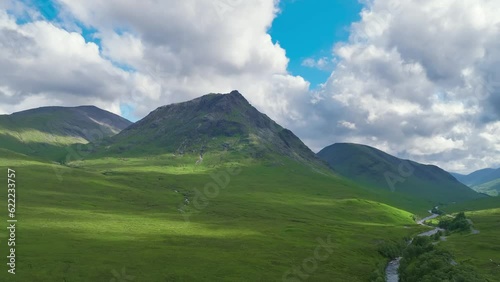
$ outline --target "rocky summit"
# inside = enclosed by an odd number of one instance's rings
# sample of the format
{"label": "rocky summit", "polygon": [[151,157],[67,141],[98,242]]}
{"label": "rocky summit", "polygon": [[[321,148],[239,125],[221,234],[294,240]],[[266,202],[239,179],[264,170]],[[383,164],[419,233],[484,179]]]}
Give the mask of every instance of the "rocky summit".
{"label": "rocky summit", "polygon": [[169,152],[178,154],[193,153],[204,154],[211,151],[230,151],[243,153],[255,158],[265,158],[272,154],[279,154],[301,162],[324,166],[323,164],[315,155],[295,134],[279,125],[266,115],[260,112],[247,101],[242,94],[235,90],[227,94],[209,94],[190,101],[162,106],[152,112],[144,118],[110,139],[105,150],[107,154],[141,154],[162,153]]}

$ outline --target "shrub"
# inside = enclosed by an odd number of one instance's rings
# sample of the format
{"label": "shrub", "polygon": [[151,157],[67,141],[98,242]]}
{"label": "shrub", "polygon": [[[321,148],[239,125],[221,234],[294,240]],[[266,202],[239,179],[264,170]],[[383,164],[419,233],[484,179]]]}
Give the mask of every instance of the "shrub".
{"label": "shrub", "polygon": [[370,282],[384,282],[386,281],[385,276],[386,276],[385,271],[385,265],[383,264],[378,264],[377,267],[372,273],[369,279]]}
{"label": "shrub", "polygon": [[393,241],[384,241],[383,243],[379,244],[378,248],[378,252],[383,256],[392,260],[402,255],[402,250],[405,248],[406,244],[404,241],[397,241],[399,242]]}
{"label": "shrub", "polygon": [[432,213],[441,215],[445,213],[444,212],[440,210],[436,207],[434,207],[431,211]]}
{"label": "shrub", "polygon": [[465,231],[470,230],[470,224],[467,219],[464,213],[462,212],[458,214],[452,219],[453,220],[447,219],[440,220],[438,227],[451,231]]}
{"label": "shrub", "polygon": [[435,281],[476,282],[483,282],[487,281],[479,276],[474,268],[463,264],[459,265],[451,265],[453,257],[449,252],[438,249],[432,244],[430,239],[425,237],[417,237],[413,242],[403,253],[403,258],[401,261],[399,271],[401,282],[431,282]]}

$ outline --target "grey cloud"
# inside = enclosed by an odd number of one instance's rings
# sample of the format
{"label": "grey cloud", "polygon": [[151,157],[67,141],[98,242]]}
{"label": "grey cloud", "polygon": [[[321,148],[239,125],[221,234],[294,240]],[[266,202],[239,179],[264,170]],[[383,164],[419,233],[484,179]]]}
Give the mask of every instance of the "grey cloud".
{"label": "grey cloud", "polygon": [[7,57],[9,56],[13,57],[17,56],[21,56],[35,52],[35,42],[32,38],[23,35],[15,30],[3,28],[4,29],[0,29],[0,48],[2,49],[3,57]]}

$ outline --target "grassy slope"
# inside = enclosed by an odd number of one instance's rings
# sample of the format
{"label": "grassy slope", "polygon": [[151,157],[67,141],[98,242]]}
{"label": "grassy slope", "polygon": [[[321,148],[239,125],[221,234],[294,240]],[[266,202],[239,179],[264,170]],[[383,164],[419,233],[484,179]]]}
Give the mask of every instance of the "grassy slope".
{"label": "grassy slope", "polygon": [[487,194],[491,196],[498,196],[500,191],[500,179],[496,179],[496,180],[491,181],[478,185],[472,187],[474,190],[478,192]]}
{"label": "grassy slope", "polygon": [[443,210],[450,213],[454,212],[467,211],[474,211],[492,209],[499,208],[500,206],[500,197],[489,197],[487,198],[479,199],[463,203],[459,203],[447,205],[442,207]]}
{"label": "grassy slope", "polygon": [[13,151],[23,154],[35,155],[51,159],[58,159],[66,153],[64,149],[67,145],[77,143],[88,143],[85,139],[78,137],[60,135],[56,133],[45,132],[42,130],[35,128],[38,126],[43,127],[44,120],[39,120],[35,125],[25,126],[23,123],[19,124],[19,122],[14,123],[11,117],[3,115],[5,116],[0,116],[0,141],[1,147]]}
{"label": "grassy slope", "polygon": [[499,281],[500,273],[500,246],[497,239],[500,238],[500,205],[495,209],[488,209],[470,212],[466,212],[466,216],[470,218],[474,224],[474,228],[481,232],[478,234],[455,234],[447,238],[447,241],[440,243],[442,247],[452,252],[457,259],[457,263],[467,263],[475,266],[479,272],[491,281]]}
{"label": "grassy slope", "polygon": [[[454,213],[462,211],[466,211],[466,216],[472,220],[475,229],[479,230],[480,234],[454,234],[448,237],[446,241],[442,242],[440,245],[454,254],[458,262],[462,262],[474,265],[478,271],[491,281],[497,281],[500,274],[500,263],[498,239],[500,236],[500,197],[489,197],[468,202],[449,205],[441,208],[449,213]],[[490,259],[494,260],[491,263]]]}
{"label": "grassy slope", "polygon": [[[202,165],[194,166],[197,155],[186,155],[180,158],[169,155],[138,159],[109,158],[77,162],[70,168],[37,161],[0,149],[0,181],[5,184],[6,167],[16,168],[17,174],[18,223],[17,236],[18,271],[14,279],[6,274],[5,267],[0,273],[0,281],[21,281],[109,281],[113,276],[110,271],[126,268],[127,274],[135,276],[137,281],[279,281],[285,271],[301,266],[304,259],[312,257],[319,238],[331,237],[334,252],[311,273],[310,281],[366,281],[376,265],[385,261],[376,251],[378,241],[396,239],[418,232],[409,213],[380,203],[360,198],[376,196],[334,176],[314,173],[299,165],[285,162],[284,167],[270,163],[264,164],[235,157],[207,154]],[[202,208],[196,208],[194,191],[214,181],[209,174],[226,170],[226,166],[242,167],[242,172],[230,178],[230,184]],[[0,232],[0,245],[5,247],[7,231],[3,228]],[[184,193],[192,203],[184,207]],[[0,217],[6,219],[5,209],[1,209]],[[6,193],[2,193],[1,200],[5,202]],[[6,256],[6,250],[2,247],[2,257]]]}
{"label": "grassy slope", "polygon": [[0,143],[2,148],[23,154],[40,157],[52,160],[63,161],[62,158],[68,153],[67,149],[69,144],[84,144],[90,141],[100,141],[104,138],[115,134],[130,124],[130,122],[116,115],[92,106],[84,106],[80,107],[69,108],[57,107],[49,107],[34,109],[9,115],[0,115]]}

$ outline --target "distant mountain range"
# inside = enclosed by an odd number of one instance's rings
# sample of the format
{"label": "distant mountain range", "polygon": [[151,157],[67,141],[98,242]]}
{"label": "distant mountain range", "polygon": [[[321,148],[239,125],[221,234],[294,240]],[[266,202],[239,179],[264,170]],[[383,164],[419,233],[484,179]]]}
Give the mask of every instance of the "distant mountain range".
{"label": "distant mountain range", "polygon": [[[500,199],[475,192],[438,167],[402,160],[371,147],[353,144],[334,144],[315,154],[293,133],[254,108],[237,90],[227,94],[209,94],[190,101],[160,107],[135,123],[92,106],[70,108],[54,107],[39,108],[0,117],[0,170],[16,176],[23,219],[23,250],[31,252],[26,261],[31,271],[18,271],[19,281],[84,281],[117,280],[113,269],[134,266],[130,273],[144,281],[256,281],[303,280],[295,271],[307,272],[311,281],[385,281],[383,267],[392,255],[396,255],[403,238],[423,232],[413,219],[426,217],[430,208],[442,204],[444,212],[461,207],[459,211],[469,209],[498,208]],[[488,214],[488,221],[474,220],[484,237],[455,235],[448,238],[471,237],[469,244],[483,238],[490,240],[477,243],[477,250],[495,247],[495,236],[488,233],[495,225],[494,214]],[[308,256],[319,266],[324,260],[322,271],[311,272]],[[154,271],[163,267],[167,261],[170,266],[169,273]],[[443,265],[452,267],[447,256]]]}
{"label": "distant mountain range", "polygon": [[498,196],[500,192],[500,168],[496,169],[486,168],[471,173],[467,175],[460,174],[456,173],[451,173],[457,180],[479,192],[488,194],[492,196]]}
{"label": "distant mountain range", "polygon": [[133,123],[119,116],[93,106],[81,106],[79,107],[45,107],[14,113],[10,115],[0,115],[0,147],[15,152],[32,156],[36,156],[43,157],[55,160],[64,154],[63,148],[76,143],[85,143],[112,136]]}
{"label": "distant mountain range", "polygon": [[41,157],[56,161],[61,161],[66,149],[76,144],[91,143],[80,150],[86,151],[85,157],[96,158],[107,156],[120,156],[127,157],[169,154],[198,156],[202,160],[205,155],[213,153],[219,157],[221,152],[227,152],[233,157],[254,159],[281,165],[288,161],[295,161],[317,170],[329,171],[329,167],[337,174],[353,181],[362,186],[375,189],[388,189],[427,201],[429,205],[462,201],[484,197],[458,181],[448,173],[436,166],[425,165],[410,161],[402,160],[371,147],[353,144],[336,144],[326,147],[316,155],[293,133],[278,124],[255,108],[237,91],[226,94],[209,94],[190,101],[160,107],[139,121],[134,123],[116,115],[92,106],[86,106],[70,108],[60,107],[46,107],[0,116],[0,148],[27,155]]}
{"label": "distant mountain range", "polygon": [[335,172],[360,184],[377,189],[389,189],[393,191],[412,195],[416,197],[432,201],[437,204],[456,202],[485,197],[486,196],[477,193],[455,179],[452,175],[438,167],[433,165],[426,165],[408,160],[403,160],[388,154],[380,150],[364,145],[344,143],[339,143],[326,147],[317,154],[322,160],[326,161]]}

